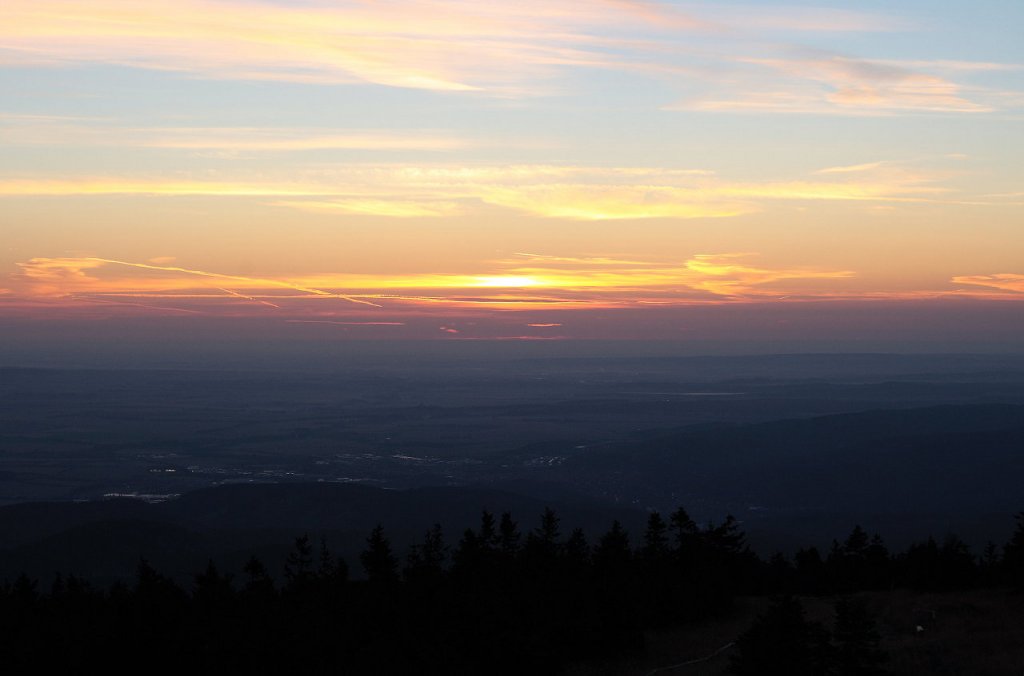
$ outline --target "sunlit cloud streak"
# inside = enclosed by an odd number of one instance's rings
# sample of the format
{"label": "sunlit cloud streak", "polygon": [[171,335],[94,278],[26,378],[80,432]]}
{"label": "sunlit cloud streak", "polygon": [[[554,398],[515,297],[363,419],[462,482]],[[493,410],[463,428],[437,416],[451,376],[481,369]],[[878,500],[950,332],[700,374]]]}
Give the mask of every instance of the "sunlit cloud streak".
{"label": "sunlit cloud streak", "polygon": [[0,33],[0,47],[6,48],[6,60],[12,64],[51,65],[92,62],[192,73],[206,77],[241,79],[272,79],[316,83],[365,82],[389,86],[446,91],[491,91],[523,92],[554,67],[575,66],[603,67],[615,59],[603,50],[602,33],[625,26],[658,26],[675,30],[701,30],[702,22],[661,3],[580,0],[569,6],[529,0],[520,3],[402,0],[387,3],[283,4],[238,1],[188,0],[135,3],[101,0],[84,4],[67,0],[8,0]]}
{"label": "sunlit cloud streak", "polygon": [[665,109],[749,113],[780,113],[858,115],[889,115],[909,113],[977,114],[1021,106],[1021,92],[968,85],[953,79],[967,73],[1020,70],[1020,65],[977,62],[871,60],[817,51],[795,50],[791,53],[766,56],[738,57],[730,87],[706,91],[670,105]]}
{"label": "sunlit cloud streak", "polygon": [[1019,293],[1024,293],[1024,274],[1010,273],[999,273],[1001,274],[983,275],[976,275],[956,276],[951,279],[952,283],[982,286],[992,288]]}
{"label": "sunlit cloud streak", "polygon": [[436,218],[457,215],[466,211],[466,207],[458,202],[438,200],[418,201],[403,198],[389,199],[355,198],[340,198],[327,201],[319,200],[283,200],[271,202],[271,206],[284,207],[312,213],[327,214],[357,214],[398,218]]}
{"label": "sunlit cloud streak", "polygon": [[[211,273],[196,276],[189,268],[126,263],[99,258],[34,259],[23,264],[22,273],[11,278],[13,294],[0,297],[0,317],[92,318],[127,317],[140,312],[173,316],[188,314],[227,319],[261,318],[299,325],[326,325],[370,331],[377,327],[386,332],[379,337],[423,336],[424,322],[444,322],[428,330],[446,337],[520,337],[525,328],[537,331],[532,337],[560,337],[569,315],[585,323],[605,312],[646,312],[650,322],[675,308],[743,305],[913,301],[931,302],[946,299],[1010,300],[1022,298],[1024,274],[954,277],[949,288],[896,291],[859,290],[854,271],[807,266],[775,267],[760,264],[756,253],[698,254],[677,262],[666,259],[620,260],[605,256],[580,257],[534,254],[492,261],[488,273],[396,275],[359,275],[332,273],[264,279]],[[340,288],[353,303],[330,303]],[[231,278],[240,292],[222,286],[224,278]],[[981,285],[977,290],[959,289],[956,284]],[[206,279],[218,281],[209,287],[199,286]],[[274,305],[266,309],[253,307],[255,303]]]}
{"label": "sunlit cloud streak", "polygon": [[471,148],[471,141],[435,131],[414,131],[269,127],[142,127],[120,124],[115,120],[0,114],[0,144],[15,146],[97,146],[131,148],[151,148],[177,150],[212,150],[248,152],[280,152],[322,150],[414,151],[446,152]]}
{"label": "sunlit cloud streak", "polygon": [[246,295],[229,289],[217,287],[222,291],[229,295],[263,305],[280,310],[280,306],[263,299],[256,298],[252,296]]}
{"label": "sunlit cloud streak", "polygon": [[[340,299],[363,305],[377,305],[370,301],[277,280],[246,277],[172,266],[162,266],[92,257],[55,259],[37,258],[19,265],[22,275],[43,295],[60,295],[68,283],[84,286],[83,290],[97,292],[111,289],[105,288],[103,280],[88,275],[85,271],[110,266],[121,266],[165,273],[177,273],[183,276],[178,278],[177,285],[172,284],[170,288],[195,288],[194,277],[232,280],[243,283],[252,288],[284,288],[315,296]],[[248,300],[256,300],[252,297],[241,296]]]}
{"label": "sunlit cloud streak", "polygon": [[703,15],[719,24],[750,32],[782,31],[787,32],[833,33],[908,31],[916,28],[905,19],[889,13],[860,11],[843,8],[817,7],[806,5],[794,5],[771,6],[749,2],[744,4],[716,3],[705,5]]}
{"label": "sunlit cloud streak", "polygon": [[287,319],[286,323],[320,324],[324,324],[346,326],[405,326],[407,322],[403,322],[357,321],[343,321],[321,320]]}
{"label": "sunlit cloud streak", "polygon": [[855,170],[832,168],[799,180],[731,181],[706,170],[639,167],[599,167],[544,165],[478,166],[464,167],[444,165],[355,165],[296,172],[287,178],[260,176],[227,180],[145,177],[0,178],[0,196],[125,195],[240,197],[266,198],[274,206],[328,214],[337,213],[406,218],[442,217],[465,213],[486,204],[548,218],[593,220],[668,218],[727,218],[761,211],[767,202],[783,200],[908,202],[913,201],[943,201],[950,188],[940,184],[951,172],[878,163]]}
{"label": "sunlit cloud streak", "polygon": [[[722,7],[720,3],[692,3],[683,8],[667,1],[579,0],[571,3],[440,0],[396,0],[392,2],[287,3],[204,0],[125,2],[117,0],[7,0],[0,29],[0,64],[28,67],[79,67],[83,64],[111,64],[211,78],[284,81],[317,84],[362,83],[446,92],[518,97],[557,93],[573,86],[572,69],[611,70],[649,78],[685,77],[689,89],[706,90],[675,106],[689,110],[870,113],[918,111],[977,113],[1014,104],[998,101],[1006,92],[971,91],[962,83],[935,73],[941,71],[958,76],[1005,65],[951,60],[872,61],[837,55],[792,55],[797,48],[770,38],[778,34],[824,34],[910,30],[918,28],[888,13],[812,7]],[[731,82],[729,91],[717,92],[721,82]]]}
{"label": "sunlit cloud streak", "polygon": [[134,308],[142,308],[162,312],[196,314],[203,314],[203,312],[198,310],[193,309],[132,302],[107,298],[100,298],[88,296],[71,295],[67,297],[72,300],[95,304],[101,304],[119,306]]}
{"label": "sunlit cloud streak", "polygon": [[[622,261],[612,264],[611,259],[598,257],[594,266],[586,267],[587,259],[572,260],[565,257],[517,257],[492,262],[493,272],[486,274],[443,274],[367,275],[336,273],[273,279],[234,276],[173,266],[158,266],[97,258],[33,259],[20,265],[25,295],[38,298],[104,299],[129,303],[143,299],[205,304],[199,306],[215,311],[208,303],[230,297],[279,309],[287,318],[312,319],[287,314],[308,312],[309,302],[340,298],[362,305],[399,311],[408,306],[518,308],[550,307],[571,308],[623,307],[655,302],[680,303],[723,301],[779,295],[777,287],[763,291],[758,287],[792,280],[843,279],[852,276],[851,272],[810,268],[772,269],[749,264],[750,255],[744,254],[698,255],[682,263]],[[233,281],[247,292],[243,293],[217,284],[207,291],[197,290],[197,277]],[[346,288],[345,294],[324,290]],[[136,274],[115,274],[126,268]],[[389,317],[383,325],[396,324]],[[559,325],[546,322],[543,327]]]}

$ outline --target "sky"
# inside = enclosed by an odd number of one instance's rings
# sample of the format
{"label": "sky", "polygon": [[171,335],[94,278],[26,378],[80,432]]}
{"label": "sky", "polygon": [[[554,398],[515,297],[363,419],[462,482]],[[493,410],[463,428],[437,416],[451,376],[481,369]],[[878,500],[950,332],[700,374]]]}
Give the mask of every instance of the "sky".
{"label": "sky", "polygon": [[283,340],[560,340],[761,341],[766,351],[786,340],[830,346],[884,340],[911,350],[933,344],[1024,348],[1024,5],[1016,0],[819,2],[602,0],[496,2],[489,0],[89,0],[4,0],[0,13],[0,329],[22,341],[96,339],[126,330],[163,338],[265,333]]}

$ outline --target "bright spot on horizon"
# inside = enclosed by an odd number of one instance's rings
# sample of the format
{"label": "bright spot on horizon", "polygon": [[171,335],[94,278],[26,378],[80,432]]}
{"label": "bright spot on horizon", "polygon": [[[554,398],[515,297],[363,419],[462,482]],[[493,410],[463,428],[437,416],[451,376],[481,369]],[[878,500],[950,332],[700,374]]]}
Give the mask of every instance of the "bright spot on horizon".
{"label": "bright spot on horizon", "polygon": [[476,282],[474,286],[491,288],[498,287],[525,287],[542,286],[546,284],[543,281],[533,277],[525,276],[482,276],[476,278]]}

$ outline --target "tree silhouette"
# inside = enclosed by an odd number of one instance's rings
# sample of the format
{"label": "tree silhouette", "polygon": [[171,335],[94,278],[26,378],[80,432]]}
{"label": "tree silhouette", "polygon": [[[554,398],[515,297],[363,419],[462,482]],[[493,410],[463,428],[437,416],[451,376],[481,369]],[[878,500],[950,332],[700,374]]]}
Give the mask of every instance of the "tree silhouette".
{"label": "tree silhouette", "polygon": [[286,581],[286,591],[298,593],[305,591],[309,584],[313,575],[313,568],[312,547],[307,533],[299,537],[295,538],[293,547],[286,560],[284,570]]}
{"label": "tree silhouette", "polygon": [[1016,528],[1009,541],[1003,547],[1003,568],[1006,581],[1013,586],[1019,589],[1024,589],[1024,511],[1016,514]]}
{"label": "tree silhouette", "polygon": [[658,512],[653,512],[648,517],[647,526],[645,530],[641,555],[644,559],[650,562],[660,561],[668,555],[668,526]]}
{"label": "tree silhouette", "polygon": [[513,520],[510,512],[504,512],[501,517],[499,525],[499,536],[500,548],[503,554],[507,557],[515,556],[519,551],[521,536],[519,531],[517,522]]}
{"label": "tree silhouette", "polygon": [[264,595],[272,593],[274,588],[273,581],[270,577],[264,565],[255,555],[251,555],[244,566],[243,571],[246,576],[246,582],[243,590],[248,594],[255,595],[255,594]]}
{"label": "tree silhouette", "polygon": [[408,554],[406,564],[403,573],[407,580],[415,582],[435,582],[439,580],[444,571],[444,564],[447,557],[447,547],[444,543],[441,524],[436,524],[425,533],[422,544],[412,546]]}
{"label": "tree silhouette", "polygon": [[194,595],[199,604],[212,611],[222,608],[230,604],[234,596],[234,590],[232,586],[232,578],[230,574],[221,575],[213,561],[210,560],[205,570],[194,577],[195,583]]}
{"label": "tree silhouette", "polygon": [[397,561],[394,555],[389,541],[384,535],[383,527],[378,524],[366,540],[367,548],[360,554],[360,560],[369,581],[375,583],[391,583],[397,580]]}

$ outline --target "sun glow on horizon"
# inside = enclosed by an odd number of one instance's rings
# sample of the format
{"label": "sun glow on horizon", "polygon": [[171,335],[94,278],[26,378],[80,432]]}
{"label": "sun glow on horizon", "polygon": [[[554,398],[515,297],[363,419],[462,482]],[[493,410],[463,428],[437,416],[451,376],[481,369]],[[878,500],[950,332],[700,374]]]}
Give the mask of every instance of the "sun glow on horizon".
{"label": "sun glow on horizon", "polygon": [[533,277],[525,276],[506,275],[504,276],[486,276],[478,277],[475,286],[492,288],[496,287],[503,288],[507,287],[524,288],[539,286],[547,286],[551,284],[544,280]]}
{"label": "sun glow on horizon", "polygon": [[[0,88],[17,94],[0,103],[0,320],[219,319],[265,318],[301,330],[393,337],[540,337],[691,336],[677,313],[731,307],[757,318],[777,307],[826,303],[841,309],[832,321],[850,335],[865,335],[853,308],[861,303],[1024,303],[1024,135],[1024,47],[1014,30],[1024,22],[1024,5],[963,9],[910,0],[898,6],[838,9],[824,0],[729,7],[707,0],[686,3],[583,0],[574,3],[398,0],[390,3],[191,0],[168,2],[9,0],[0,12]],[[1013,322],[970,320],[977,334],[1008,331]],[[775,330],[767,318],[752,332]],[[927,326],[908,331],[930,339]]]}

